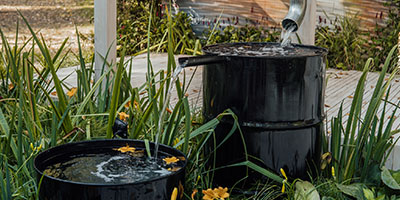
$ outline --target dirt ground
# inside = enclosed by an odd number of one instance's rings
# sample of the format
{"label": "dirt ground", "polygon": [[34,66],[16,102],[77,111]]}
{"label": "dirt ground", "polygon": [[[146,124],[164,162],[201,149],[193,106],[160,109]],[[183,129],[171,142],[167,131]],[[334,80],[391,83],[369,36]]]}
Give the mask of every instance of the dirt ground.
{"label": "dirt ground", "polygon": [[[75,26],[77,27],[79,32],[85,36],[92,35],[94,30],[93,20],[94,10],[94,0],[0,0],[0,27],[1,29],[9,40],[9,43],[13,44],[16,36],[17,21],[20,24],[19,29],[18,43],[22,43],[31,36],[27,27],[18,13],[18,9],[29,23],[34,31],[39,31],[43,36],[52,51],[56,51],[63,42],[65,38],[70,38],[67,47],[73,51],[76,52],[78,48],[76,36]],[[93,47],[90,37],[83,41],[83,48],[88,49],[94,48]]]}

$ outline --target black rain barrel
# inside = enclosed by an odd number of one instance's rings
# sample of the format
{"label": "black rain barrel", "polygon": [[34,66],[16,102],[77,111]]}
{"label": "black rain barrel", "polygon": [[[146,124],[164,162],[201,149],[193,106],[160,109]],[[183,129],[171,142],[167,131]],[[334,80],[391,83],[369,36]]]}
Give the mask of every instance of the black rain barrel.
{"label": "black rain barrel", "polygon": [[[282,167],[290,177],[307,178],[309,169],[318,164],[321,152],[321,136],[323,132],[325,75],[325,58],[328,50],[319,47],[302,45],[293,45],[293,48],[284,50],[295,51],[287,55],[283,52],[270,54],[263,48],[279,48],[281,44],[273,43],[236,43],[232,44],[220,44],[207,46],[203,49],[206,55],[218,57],[214,63],[210,62],[204,65],[203,72],[203,113],[206,120],[210,120],[229,108],[238,116],[250,160],[279,174]],[[244,160],[243,141],[237,131],[216,151],[215,164],[217,168],[231,164],[237,163]],[[246,175],[246,168],[233,167],[216,170],[214,180],[218,185],[231,186]],[[217,144],[221,143],[232,127],[232,121],[225,117],[223,121],[215,131]],[[247,180],[259,180],[260,175],[251,171]],[[243,55],[239,52],[234,53],[237,49],[242,50],[248,48],[248,52]],[[210,150],[215,147],[212,141],[209,146]]]}
{"label": "black rain barrel", "polygon": [[[47,167],[55,164],[65,162],[73,158],[83,154],[97,154],[115,152],[115,149],[127,145],[134,147],[138,150],[145,150],[145,142],[138,140],[112,139],[114,140],[96,140],[70,143],[54,147],[40,153],[34,160],[34,166],[37,173],[37,182],[40,183],[39,199],[42,200],[153,200],[157,199],[164,200],[170,200],[173,188],[178,188],[181,193],[180,185],[184,185],[185,181],[185,169],[187,162],[184,154],[178,150],[165,145],[159,145],[159,155],[171,157],[172,156],[183,158],[184,163],[183,167],[173,173],[149,180],[131,183],[122,183],[118,184],[108,183],[87,183],[71,181],[44,175],[43,172]],[[150,143],[150,149],[154,151],[154,143]]]}

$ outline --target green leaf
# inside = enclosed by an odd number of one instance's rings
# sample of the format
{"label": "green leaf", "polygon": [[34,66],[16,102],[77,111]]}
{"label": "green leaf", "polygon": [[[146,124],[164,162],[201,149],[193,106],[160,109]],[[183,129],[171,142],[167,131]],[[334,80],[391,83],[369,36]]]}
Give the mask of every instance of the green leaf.
{"label": "green leaf", "polygon": [[125,43],[120,61],[118,67],[117,72],[115,76],[113,89],[112,94],[112,98],[110,107],[111,107],[109,112],[110,114],[108,119],[107,134],[107,138],[112,138],[113,133],[112,128],[114,124],[117,112],[118,103],[120,94],[120,88],[122,80],[122,75],[124,71],[124,60],[126,49],[126,43]]}
{"label": "green leaf", "polygon": [[299,180],[301,181],[297,181],[295,185],[296,188],[295,193],[295,200],[320,200],[320,198],[319,194],[314,186],[314,185],[307,181],[305,181]]}
{"label": "green leaf", "polygon": [[10,129],[7,122],[5,117],[2,111],[2,109],[0,109],[0,127],[2,131],[3,132],[4,132],[8,140],[9,138],[10,140],[10,134],[9,136],[10,130]]}
{"label": "green leaf", "polygon": [[364,186],[361,184],[352,184],[350,185],[336,184],[337,188],[342,192],[345,194],[355,198],[358,200],[364,200],[364,196],[363,189]]}
{"label": "green leaf", "polygon": [[232,167],[245,166],[250,168],[257,172],[258,172],[263,175],[279,183],[282,183],[284,179],[272,172],[266,169],[261,167],[250,161],[245,161],[243,162],[242,162],[226,166],[227,167]]}
{"label": "green leaf", "polygon": [[374,200],[375,198],[374,199],[374,195],[373,191],[372,191],[368,189],[364,188],[363,190],[364,196],[367,200]]}
{"label": "green leaf", "polygon": [[[383,183],[390,188],[396,190],[400,190],[400,184],[392,175],[386,167],[382,167],[382,169],[381,178]],[[400,177],[397,175],[396,173],[396,177]],[[399,171],[398,173],[400,173]]]}

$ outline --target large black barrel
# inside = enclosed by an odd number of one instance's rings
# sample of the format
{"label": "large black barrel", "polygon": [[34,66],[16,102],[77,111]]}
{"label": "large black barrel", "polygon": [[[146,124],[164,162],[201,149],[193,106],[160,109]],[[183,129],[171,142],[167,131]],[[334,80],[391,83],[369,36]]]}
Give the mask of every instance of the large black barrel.
{"label": "large black barrel", "polygon": [[[205,47],[204,52],[208,55],[213,56],[224,57],[224,61],[206,64],[203,69],[203,113],[206,120],[210,120],[228,108],[236,114],[240,123],[248,154],[251,160],[278,173],[280,168],[284,169],[289,176],[293,177],[306,178],[308,169],[318,163],[320,155],[320,141],[323,130],[324,108],[325,58],[327,50],[312,46],[296,45],[292,48],[293,52],[287,55],[279,54],[258,54],[233,55],[229,53],[221,54],[226,49],[244,48],[255,49],[251,46],[276,47],[280,44],[268,43],[237,43],[235,44],[219,44]],[[243,161],[245,156],[243,141],[237,131],[232,137],[216,150],[215,166],[220,167]],[[231,186],[246,175],[246,170],[242,168],[223,168],[215,172],[215,182],[220,185]],[[221,143],[232,127],[232,120],[226,119],[216,128],[216,144]],[[212,141],[209,147],[211,152],[214,146]],[[250,175],[250,180],[260,175],[254,176]]]}

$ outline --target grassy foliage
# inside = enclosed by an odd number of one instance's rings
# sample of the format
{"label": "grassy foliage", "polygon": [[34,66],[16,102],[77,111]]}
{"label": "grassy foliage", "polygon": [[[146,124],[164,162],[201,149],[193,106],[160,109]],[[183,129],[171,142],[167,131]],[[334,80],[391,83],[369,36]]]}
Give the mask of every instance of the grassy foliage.
{"label": "grassy foliage", "polygon": [[209,38],[208,41],[202,43],[204,44],[209,43],[207,44],[223,43],[246,42],[275,42],[279,41],[280,32],[273,29],[266,29],[262,27],[250,26],[247,25],[242,27],[236,27],[231,25],[219,30],[213,31],[210,29],[206,31],[206,38]]}
{"label": "grassy foliage", "polygon": [[[361,182],[367,182],[371,177],[372,172],[380,169],[384,164],[387,158],[387,152],[394,143],[391,138],[398,131],[392,131],[392,125],[395,119],[395,114],[397,110],[393,112],[387,125],[383,122],[387,117],[385,114],[385,109],[388,103],[387,101],[390,89],[390,84],[399,68],[395,68],[389,77],[384,82],[386,73],[393,62],[397,62],[392,58],[397,49],[395,45],[390,52],[385,63],[375,87],[374,91],[367,109],[364,116],[362,116],[362,109],[364,89],[367,73],[371,66],[372,59],[368,60],[364,68],[363,73],[358,83],[350,111],[346,126],[343,123],[343,117],[342,108],[338,111],[338,116],[332,120],[332,134],[330,146],[330,151],[334,160],[333,166],[337,171],[336,176],[339,181],[344,181],[359,178]],[[378,109],[383,103],[383,109],[382,114],[378,115]]]}
{"label": "grassy foliage", "polygon": [[328,67],[349,70],[353,69],[362,70],[361,66],[364,64],[364,59],[359,58],[365,58],[364,53],[363,45],[365,44],[365,41],[361,34],[360,25],[360,20],[355,16],[342,16],[344,17],[339,17],[334,20],[329,18],[329,21],[333,21],[333,25],[329,26],[328,24],[321,24],[317,26],[316,35],[316,40],[315,42],[316,46],[327,48],[329,53],[327,57],[328,63]]}
{"label": "grassy foliage", "polygon": [[[366,34],[370,38],[368,42],[366,50],[369,57],[373,58],[375,63],[384,63],[385,57],[390,51],[389,47],[396,45],[398,41],[398,35],[400,32],[400,0],[395,0],[391,1],[386,1],[384,4],[389,10],[387,19],[384,19],[384,24],[380,25],[377,23],[373,31]],[[378,70],[382,68],[382,66],[378,66]]]}
{"label": "grassy foliage", "polygon": [[[117,3],[118,14],[117,21],[118,26],[117,33],[119,34],[118,43],[120,51],[125,41],[127,41],[126,52],[129,55],[146,52],[148,47],[153,51],[158,52],[167,52],[168,48],[168,40],[167,36],[171,30],[173,33],[170,38],[173,45],[173,52],[180,54],[189,53],[188,50],[192,50],[195,48],[196,38],[190,24],[191,22],[187,14],[183,12],[179,12],[176,16],[175,14],[172,21],[168,20],[168,16],[170,16],[171,8],[167,6],[163,6],[155,1],[122,0]],[[153,19],[150,25],[150,32],[148,32],[148,23],[150,18]],[[150,43],[146,43],[149,37]]]}
{"label": "grassy foliage", "polygon": [[387,17],[384,18],[382,13],[376,15],[376,25],[370,30],[360,30],[360,20],[357,15],[353,15],[338,17],[335,20],[327,18],[330,24],[320,18],[320,23],[316,31],[316,45],[329,49],[328,60],[328,67],[349,70],[358,70],[363,71],[366,58],[373,58],[374,67],[369,68],[372,71],[382,70],[384,65],[385,60],[390,51],[390,48],[397,44],[398,40],[398,35],[400,31],[400,0],[395,0],[393,1],[388,1],[383,3],[388,10]]}

